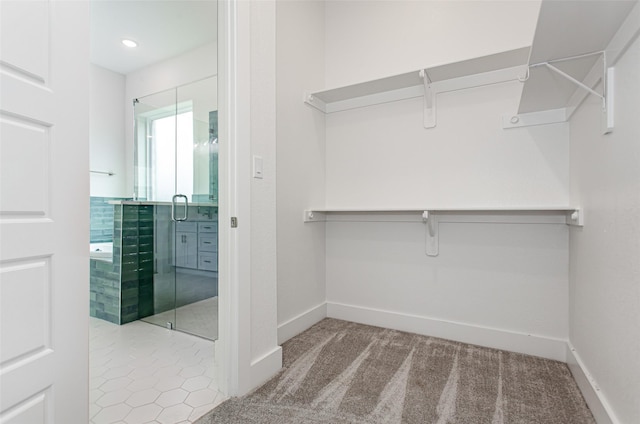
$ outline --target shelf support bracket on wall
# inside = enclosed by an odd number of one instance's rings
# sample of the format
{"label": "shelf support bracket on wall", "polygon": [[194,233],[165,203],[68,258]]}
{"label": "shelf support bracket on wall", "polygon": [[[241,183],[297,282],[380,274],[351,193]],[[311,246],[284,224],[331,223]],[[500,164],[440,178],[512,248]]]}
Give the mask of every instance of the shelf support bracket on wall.
{"label": "shelf support bracket on wall", "polygon": [[568,212],[566,218],[566,224],[572,226],[579,227],[583,227],[584,225],[584,212],[582,209],[576,208],[575,210],[571,211]]}
{"label": "shelf support bracket on wall", "polygon": [[561,70],[549,62],[545,62],[530,66],[545,66],[550,70],[563,77],[583,89],[601,99],[603,116],[602,123],[602,133],[605,134],[612,132],[614,124],[613,117],[613,95],[614,91],[613,82],[614,68],[607,68],[606,53],[602,52],[603,69],[602,74],[602,80],[603,94],[597,92],[587,85]]}
{"label": "shelf support bracket on wall", "polygon": [[[541,110],[513,115],[509,114],[504,115],[502,119],[502,125],[504,129],[559,123],[568,121],[578,105],[587,95],[592,94],[601,99],[602,123],[602,133],[607,134],[613,131],[614,125],[614,67],[607,67],[607,59],[605,50],[581,55],[551,60],[529,65],[527,75],[523,78],[517,78],[524,83],[531,77],[530,70],[534,68],[545,68],[570,82],[584,91],[576,90],[569,100],[569,104],[557,109]],[[597,55],[601,57],[602,65],[594,66],[585,78],[588,83],[578,80],[556,66],[557,63],[571,61]],[[598,92],[592,88],[598,81],[602,81],[602,93]]]}
{"label": "shelf support bracket on wall", "polygon": [[425,234],[426,246],[425,251],[427,256],[438,256],[439,252],[439,238],[438,240],[439,226],[437,216],[431,212],[427,211],[424,211],[422,217],[425,224]]}
{"label": "shelf support bracket on wall", "polygon": [[424,88],[424,128],[434,128],[436,125],[436,96],[432,86],[432,83],[425,68],[418,73],[423,80]]}
{"label": "shelf support bracket on wall", "polygon": [[303,222],[307,223],[308,222],[322,222],[326,221],[326,213],[310,210],[304,210],[303,217]]}

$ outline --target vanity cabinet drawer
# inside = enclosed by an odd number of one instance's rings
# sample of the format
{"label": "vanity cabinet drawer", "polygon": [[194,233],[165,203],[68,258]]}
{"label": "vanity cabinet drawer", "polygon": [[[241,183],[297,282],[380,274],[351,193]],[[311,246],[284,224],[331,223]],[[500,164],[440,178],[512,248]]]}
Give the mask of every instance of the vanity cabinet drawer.
{"label": "vanity cabinet drawer", "polygon": [[216,222],[210,223],[212,222],[199,222],[198,225],[198,232],[201,233],[217,233],[218,228]]}
{"label": "vanity cabinet drawer", "polygon": [[211,236],[199,235],[199,239],[198,250],[202,252],[217,252],[217,236],[215,235]]}
{"label": "vanity cabinet drawer", "polygon": [[187,232],[194,233],[198,232],[198,227],[196,222],[180,221],[175,223],[177,232]]}
{"label": "vanity cabinet drawer", "polygon": [[213,254],[199,253],[198,269],[209,271],[217,271],[217,254]]}

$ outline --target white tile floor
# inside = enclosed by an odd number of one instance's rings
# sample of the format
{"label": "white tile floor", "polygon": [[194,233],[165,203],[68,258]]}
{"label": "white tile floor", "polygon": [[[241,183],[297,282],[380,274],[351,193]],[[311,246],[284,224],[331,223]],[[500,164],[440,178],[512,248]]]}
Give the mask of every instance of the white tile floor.
{"label": "white tile floor", "polygon": [[190,424],[226,399],[217,389],[214,373],[214,342],[139,321],[120,326],[94,318],[90,318],[90,424],[116,423],[121,424]]}
{"label": "white tile floor", "polygon": [[175,329],[211,340],[216,340],[218,337],[218,297],[216,296],[176,308],[176,309],[164,312],[144,318],[143,321],[162,326],[166,326],[167,321],[173,323]]}

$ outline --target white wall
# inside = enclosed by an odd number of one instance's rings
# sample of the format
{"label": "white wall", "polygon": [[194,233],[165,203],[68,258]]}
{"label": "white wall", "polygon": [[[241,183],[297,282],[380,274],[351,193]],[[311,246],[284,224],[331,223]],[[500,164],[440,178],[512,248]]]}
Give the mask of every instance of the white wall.
{"label": "white wall", "polygon": [[[426,257],[424,223],[328,222],[326,240],[328,314],[451,338],[564,359],[564,341],[568,336],[568,232],[564,224],[440,224],[440,256]],[[503,131],[501,124],[502,115],[516,111],[522,86],[516,81],[437,95],[437,128],[423,128],[423,104],[420,98],[329,114],[326,119],[326,207],[418,208],[425,207],[532,206],[569,205],[569,127],[567,123]],[[400,2],[326,2],[326,25],[326,79],[328,87],[413,70],[431,64],[463,59],[531,45],[539,2]],[[487,336],[478,339],[479,329]]]}
{"label": "white wall", "polygon": [[572,200],[582,206],[585,212],[585,228],[571,230],[570,237],[570,341],[583,364],[585,371],[590,374],[602,397],[611,408],[619,423],[640,423],[640,405],[637,400],[640,389],[640,145],[640,124],[637,119],[640,105],[640,40],[636,40],[615,66],[615,129],[610,135],[601,136],[600,119],[600,101],[591,95],[571,119],[571,168]]}
{"label": "white wall", "polygon": [[[425,225],[421,222],[329,222],[327,226],[327,296],[329,315],[403,330],[560,359],[564,359],[565,344],[568,332],[568,295],[567,278],[568,258],[567,227],[563,224],[443,223],[439,224],[439,256],[432,257],[425,255]],[[524,334],[531,342],[522,344]]]}
{"label": "white wall", "polygon": [[315,112],[301,101],[302,92],[312,86],[322,86],[324,81],[324,1],[308,1],[296,2],[284,1],[277,4],[277,159],[277,196],[278,308],[279,342],[283,341],[298,333],[325,316],[323,305],[325,301],[325,225],[305,225],[301,219],[303,210],[311,206],[324,204],[325,180],[325,116]]}
{"label": "white wall", "polygon": [[569,196],[568,141],[568,123],[504,130],[501,126],[501,115],[516,111],[522,87],[518,81],[452,92],[437,94],[437,128],[425,129],[423,125],[423,102],[420,98],[329,114],[326,120],[326,199],[328,207],[415,207],[442,206],[453,207],[476,206],[496,206],[567,205]]}
{"label": "white wall", "polygon": [[531,45],[539,8],[540,1],[464,1],[431,0],[423,1],[389,0],[375,1],[348,1],[332,0],[326,2],[326,20],[328,30],[326,34],[326,88],[350,84],[420,69],[432,65],[448,63]]}
{"label": "white wall", "polygon": [[90,173],[90,195],[101,197],[124,197],[131,196],[132,190],[127,190],[126,181],[125,154],[125,114],[124,110],[125,76],[95,65],[91,65],[90,108],[90,170],[112,172],[112,176],[94,173]]}
{"label": "white wall", "polygon": [[125,151],[127,179],[126,184],[127,190],[131,192],[129,196],[133,195],[133,168],[134,143],[133,136],[133,99],[156,93],[200,80],[217,74],[217,43],[212,43],[167,60],[133,72],[126,76],[124,103],[125,128],[130,130],[125,131],[126,139],[126,147]]}

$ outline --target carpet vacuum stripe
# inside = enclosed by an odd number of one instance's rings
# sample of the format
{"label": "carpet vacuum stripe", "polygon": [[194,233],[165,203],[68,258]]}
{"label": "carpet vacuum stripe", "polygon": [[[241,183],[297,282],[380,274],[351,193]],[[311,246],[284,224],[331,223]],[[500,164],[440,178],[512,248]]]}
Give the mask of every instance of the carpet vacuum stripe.
{"label": "carpet vacuum stripe", "polygon": [[196,424],[281,424],[345,423],[362,424],[392,423],[465,424],[596,424],[566,364],[541,358],[333,319],[326,319],[283,344],[283,369],[277,376],[247,396],[230,399],[197,421]]}

